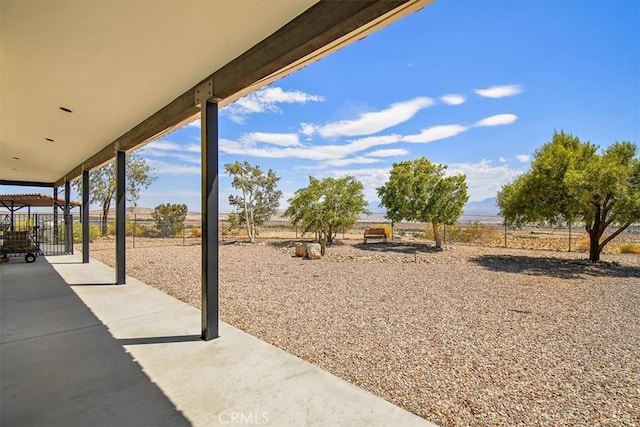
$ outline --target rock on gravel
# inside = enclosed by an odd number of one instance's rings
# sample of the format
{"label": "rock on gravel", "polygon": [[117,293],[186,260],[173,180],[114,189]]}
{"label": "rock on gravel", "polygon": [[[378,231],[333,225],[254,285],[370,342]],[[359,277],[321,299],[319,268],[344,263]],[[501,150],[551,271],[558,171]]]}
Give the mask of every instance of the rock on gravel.
{"label": "rock on gravel", "polygon": [[[223,320],[333,373],[431,421],[445,426],[466,425],[476,426],[549,425],[640,426],[640,255],[605,255],[597,266],[583,261],[585,254],[505,249],[459,245],[440,252],[422,244],[374,244],[346,243],[329,246],[325,257],[310,263],[294,256],[294,242],[272,241],[257,245],[220,244],[220,311]],[[199,245],[149,247],[141,243],[126,252],[129,274],[199,308],[200,300],[200,249]],[[93,244],[91,256],[112,265],[113,241]]]}

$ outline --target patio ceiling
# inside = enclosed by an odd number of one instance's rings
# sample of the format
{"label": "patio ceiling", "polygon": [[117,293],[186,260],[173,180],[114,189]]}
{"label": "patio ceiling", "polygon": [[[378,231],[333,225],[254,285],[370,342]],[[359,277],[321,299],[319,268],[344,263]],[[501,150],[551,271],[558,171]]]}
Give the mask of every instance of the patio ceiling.
{"label": "patio ceiling", "polygon": [[311,62],[429,3],[434,0],[360,1],[274,0],[158,1],[88,1],[66,0],[41,1],[1,0],[0,10],[0,183],[35,182],[60,184],[113,159],[115,149],[131,150],[198,116],[200,108],[194,96],[201,85],[211,83],[213,94],[222,106]]}

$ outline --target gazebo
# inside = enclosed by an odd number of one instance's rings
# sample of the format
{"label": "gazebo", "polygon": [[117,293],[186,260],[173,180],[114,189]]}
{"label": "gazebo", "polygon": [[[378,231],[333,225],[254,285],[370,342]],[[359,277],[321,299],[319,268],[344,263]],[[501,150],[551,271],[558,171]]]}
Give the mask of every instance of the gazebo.
{"label": "gazebo", "polygon": [[[43,194],[0,194],[0,232],[7,231],[30,231],[42,245],[48,255],[73,253],[73,222],[70,212],[73,207],[81,207],[82,203],[71,200],[67,203],[62,199]],[[43,213],[39,212],[32,215],[31,207],[52,207],[52,212]],[[63,209],[64,236],[60,236],[59,225],[59,214],[58,209]],[[27,213],[16,215],[16,212],[27,207]],[[3,215],[2,208],[9,212]]]}

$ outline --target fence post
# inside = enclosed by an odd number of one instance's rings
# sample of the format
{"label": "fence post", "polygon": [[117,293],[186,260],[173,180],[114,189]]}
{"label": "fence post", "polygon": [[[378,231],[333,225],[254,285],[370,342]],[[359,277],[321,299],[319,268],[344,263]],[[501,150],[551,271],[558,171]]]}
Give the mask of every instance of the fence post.
{"label": "fence post", "polygon": [[569,237],[568,252],[571,252],[572,246],[572,241],[571,243],[572,237],[572,227],[570,222],[569,224]]}
{"label": "fence post", "polygon": [[135,240],[137,232],[137,213],[134,212],[134,220],[133,225],[132,236],[133,248],[135,248]]}
{"label": "fence post", "polygon": [[446,242],[446,224],[443,224],[443,244],[447,243]]}
{"label": "fence post", "polygon": [[40,232],[39,230],[38,215],[36,212],[34,215],[34,219],[35,223],[34,230],[36,246],[39,248],[40,248],[40,240],[39,236]]}
{"label": "fence post", "polygon": [[505,220],[504,225],[504,248],[507,248],[507,225]]}

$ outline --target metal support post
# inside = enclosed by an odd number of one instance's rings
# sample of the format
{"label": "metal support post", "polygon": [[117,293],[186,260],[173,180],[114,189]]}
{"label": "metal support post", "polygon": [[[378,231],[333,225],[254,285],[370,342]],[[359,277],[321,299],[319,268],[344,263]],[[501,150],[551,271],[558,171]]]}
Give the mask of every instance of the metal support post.
{"label": "metal support post", "polygon": [[82,263],[89,263],[89,238],[90,234],[89,213],[89,171],[83,171],[82,178]]}
{"label": "metal support post", "polygon": [[58,243],[59,222],[58,215],[58,188],[54,186],[53,191],[53,240],[53,244],[57,245]]}
{"label": "metal support post", "polygon": [[65,193],[64,204],[64,230],[65,252],[67,254],[73,254],[73,240],[72,219],[70,213],[70,182],[65,179],[64,188]]}
{"label": "metal support post", "polygon": [[201,338],[206,341],[219,337],[218,282],[218,235],[219,223],[218,188],[218,103],[206,99],[202,104],[201,114],[202,178],[202,278],[201,321],[202,333]]}
{"label": "metal support post", "polygon": [[116,154],[116,244],[116,284],[126,284],[126,237],[125,233],[126,221],[126,206],[125,202],[126,176],[126,152],[118,150]]}

